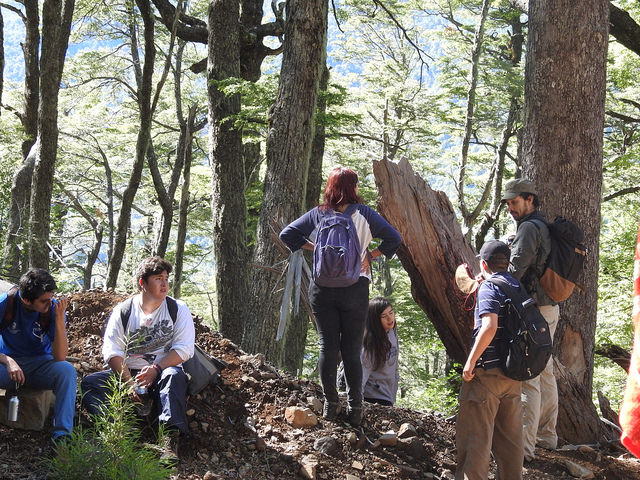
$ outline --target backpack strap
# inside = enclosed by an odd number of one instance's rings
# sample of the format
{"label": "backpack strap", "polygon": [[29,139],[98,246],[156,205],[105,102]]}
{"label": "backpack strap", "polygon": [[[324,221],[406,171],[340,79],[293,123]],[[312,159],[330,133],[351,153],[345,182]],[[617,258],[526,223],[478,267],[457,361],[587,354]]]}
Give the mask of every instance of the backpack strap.
{"label": "backpack strap", "polygon": [[11,323],[14,317],[15,309],[15,304],[18,291],[18,287],[14,286],[7,293],[5,312],[0,325],[0,331],[1,331],[8,327]]}
{"label": "backpack strap", "polygon": [[[133,297],[130,297],[123,302],[122,303],[120,309],[120,314],[123,330],[126,331],[128,323],[129,318],[131,313]],[[177,317],[178,306],[176,300],[173,298],[167,295],[166,300],[168,311],[173,322],[175,324]]]}

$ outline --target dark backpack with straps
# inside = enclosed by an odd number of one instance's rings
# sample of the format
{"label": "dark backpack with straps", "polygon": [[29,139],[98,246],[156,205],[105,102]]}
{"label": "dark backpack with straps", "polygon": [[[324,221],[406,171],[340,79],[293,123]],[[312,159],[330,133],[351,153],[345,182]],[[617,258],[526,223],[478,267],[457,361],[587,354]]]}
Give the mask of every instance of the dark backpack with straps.
{"label": "dark backpack with straps", "polygon": [[[190,395],[194,395],[198,393],[208,385],[216,385],[219,381],[219,375],[222,370],[228,366],[227,363],[210,355],[195,343],[194,348],[194,355],[182,364],[183,368],[189,379],[187,390]],[[121,304],[120,313],[123,329],[126,333],[129,318],[131,313],[133,297],[130,297]],[[173,298],[167,295],[166,300],[168,311],[174,325],[176,323],[178,308],[177,301]]]}
{"label": "dark backpack with straps", "polygon": [[[18,287],[14,286],[8,290],[7,295],[5,312],[0,325],[0,332],[11,325],[15,314],[17,298],[18,296]],[[43,332],[47,333],[51,324],[51,316],[54,308],[50,308],[47,312],[39,314],[39,323]]]}
{"label": "dark backpack with straps", "polygon": [[555,302],[560,302],[567,299],[576,287],[582,291],[582,286],[577,282],[583,269],[588,249],[583,245],[584,233],[576,224],[562,217],[556,217],[553,222],[545,222],[541,219],[530,219],[534,224],[542,223],[546,225],[550,234],[551,248],[545,264],[545,268],[539,281],[546,294]]}
{"label": "dark backpack with straps", "polygon": [[552,341],[548,324],[540,312],[535,300],[524,291],[519,291],[514,288],[506,281],[500,278],[493,277],[485,280],[495,285],[507,296],[506,310],[504,321],[504,337],[506,344],[501,355],[502,368],[505,375],[515,380],[523,381],[532,379],[539,375],[545,368],[552,353]]}

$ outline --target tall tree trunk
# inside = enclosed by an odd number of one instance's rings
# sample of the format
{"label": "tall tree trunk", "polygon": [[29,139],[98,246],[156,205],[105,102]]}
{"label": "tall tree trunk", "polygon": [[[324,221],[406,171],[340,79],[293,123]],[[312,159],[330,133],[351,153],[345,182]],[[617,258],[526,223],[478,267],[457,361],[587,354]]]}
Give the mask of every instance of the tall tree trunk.
{"label": "tall tree trunk", "polygon": [[183,280],[184,251],[186,238],[188,209],[190,200],[189,188],[190,190],[190,172],[192,160],[192,144],[196,109],[196,105],[191,105],[188,112],[188,116],[184,124],[185,132],[185,147],[183,151],[184,158],[183,162],[183,182],[180,201],[178,223],[174,269],[174,279],[173,296],[180,299]]}
{"label": "tall tree trunk", "polygon": [[233,0],[213,0],[210,4],[208,19],[209,25],[207,82],[208,86],[210,141],[210,155],[212,166],[212,200],[213,238],[219,323],[221,333],[237,343],[241,342],[244,323],[247,317],[247,299],[245,295],[248,291],[246,227],[245,177],[242,156],[242,132],[229,117],[240,113],[240,98],[239,94],[227,95],[219,87],[219,83],[232,77],[240,78],[239,7],[238,2]]}
{"label": "tall tree trunk", "polygon": [[8,279],[17,280],[28,263],[26,244],[29,216],[29,204],[31,193],[31,185],[35,160],[35,150],[29,159],[29,154],[36,140],[39,96],[40,69],[38,59],[39,54],[40,34],[39,25],[40,21],[38,4],[38,0],[25,0],[23,4],[25,8],[25,40],[22,46],[25,68],[23,112],[20,117],[24,133],[22,144],[23,163],[15,173],[12,182],[10,206],[7,225],[7,238],[3,258],[3,273]]}
{"label": "tall tree trunk", "polygon": [[[137,101],[140,112],[140,126],[136,144],[136,155],[127,186],[123,192],[120,211],[117,224],[117,232],[114,239],[114,246],[107,277],[107,287],[115,288],[122,263],[126,245],[127,234],[129,229],[132,205],[141,180],[145,156],[149,146],[151,134],[152,109],[151,104],[153,75],[156,52],[154,44],[154,18],[148,0],[135,0],[140,11],[144,25],[144,65],[141,72],[137,92]],[[137,46],[135,30],[135,21],[132,16],[130,29],[132,41],[132,55],[137,55]],[[141,62],[137,62],[138,67]]]}
{"label": "tall tree trunk", "polygon": [[[303,211],[310,153],[313,136],[313,121],[320,77],[325,64],[328,3],[322,0],[289,0],[286,4],[287,23],[285,28],[284,49],[278,95],[273,110],[271,125],[267,139],[267,170],[265,178],[263,200],[258,227],[254,264],[269,268],[278,261],[278,252],[272,240],[270,226],[273,219],[285,224],[299,216]],[[282,364],[284,342],[275,342],[278,323],[275,306],[281,300],[273,292],[277,290],[274,284],[278,276],[268,269],[257,267],[254,271],[250,298],[252,303],[251,314],[245,327],[242,346],[250,352],[263,352],[269,360]]]}
{"label": "tall tree trunk", "polygon": [[[320,197],[322,184],[322,169],[325,146],[325,133],[324,116],[326,112],[326,93],[329,76],[329,70],[325,64],[321,74],[319,85],[319,96],[317,101],[316,116],[324,119],[320,122],[314,121],[314,131],[309,166],[306,191],[306,197],[304,209],[308,210],[316,206]],[[283,348],[282,367],[294,373],[302,372],[304,353],[306,346],[308,328],[311,324],[307,309],[300,308],[298,314],[292,314],[283,338]],[[311,252],[304,252],[307,262],[312,262]]]}
{"label": "tall tree trunk", "polygon": [[57,110],[59,89],[69,37],[74,7],[74,0],[50,0],[43,5],[42,50],[40,69],[40,88],[38,118],[38,132],[36,146],[36,153],[31,191],[29,225],[29,264],[33,267],[48,268],[49,260],[47,243],[49,239],[50,219],[50,207],[52,195],[54,173],[57,151],[58,137]]}
{"label": "tall tree trunk", "polygon": [[598,281],[598,255],[602,175],[603,135],[609,4],[606,0],[586,0],[582,2],[539,0],[530,4],[525,81],[525,122],[523,138],[523,176],[532,180],[537,186],[542,208],[551,220],[558,214],[574,221],[583,228],[589,253],[583,275],[585,290],[583,295],[575,294],[560,306],[561,316],[554,341],[555,367],[559,393],[559,415],[557,428],[559,436],[571,443],[592,443],[600,439],[601,427],[592,398],[593,363]]}
{"label": "tall tree trunk", "polygon": [[[40,18],[39,13],[38,0],[24,0],[25,14],[26,19],[25,28],[25,41],[22,47],[25,65],[24,102],[23,113],[21,118],[24,131],[24,136],[22,144],[22,150],[23,158],[26,159],[32,147],[36,140],[37,131],[40,79],[39,51],[40,45]],[[30,196],[29,189],[27,199]]]}

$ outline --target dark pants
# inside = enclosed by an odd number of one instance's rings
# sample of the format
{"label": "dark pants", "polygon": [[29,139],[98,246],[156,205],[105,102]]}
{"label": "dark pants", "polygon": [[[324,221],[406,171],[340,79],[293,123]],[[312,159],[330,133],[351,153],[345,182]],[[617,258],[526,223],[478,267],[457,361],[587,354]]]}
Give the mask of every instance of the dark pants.
{"label": "dark pants", "polygon": [[[188,428],[186,412],[187,377],[181,367],[168,367],[162,371],[161,377],[157,378],[148,390],[151,398],[159,413],[158,420],[170,427],[178,429],[181,433],[188,433]],[[101,406],[107,403],[107,399],[109,392],[109,379],[114,375],[111,369],[86,376],[81,382],[82,402],[87,411],[93,415],[101,414]]]}
{"label": "dark pants", "polygon": [[319,371],[325,398],[327,402],[337,403],[339,399],[336,384],[338,356],[339,351],[343,359],[349,407],[360,407],[362,403],[362,375],[361,352],[365,322],[368,308],[369,286],[369,280],[365,277],[360,277],[359,281],[352,286],[339,288],[321,287],[312,282],[309,289],[309,299],[316,322],[319,338]]}

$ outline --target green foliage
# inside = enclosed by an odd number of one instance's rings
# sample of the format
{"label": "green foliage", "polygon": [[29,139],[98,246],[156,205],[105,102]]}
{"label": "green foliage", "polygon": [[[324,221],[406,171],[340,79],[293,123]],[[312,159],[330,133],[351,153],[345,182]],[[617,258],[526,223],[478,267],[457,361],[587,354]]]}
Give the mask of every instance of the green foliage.
{"label": "green foliage", "polygon": [[134,404],[130,401],[131,387],[117,378],[112,378],[109,385],[110,391],[107,401],[100,414],[93,417],[94,429],[76,428],[68,439],[58,443],[55,450],[56,454],[50,461],[50,478],[64,480],[84,480],[88,478],[98,480],[119,480],[123,479],[158,480],[169,478],[172,469],[166,467],[160,460],[157,453],[157,447],[141,443],[141,434],[138,427]]}

